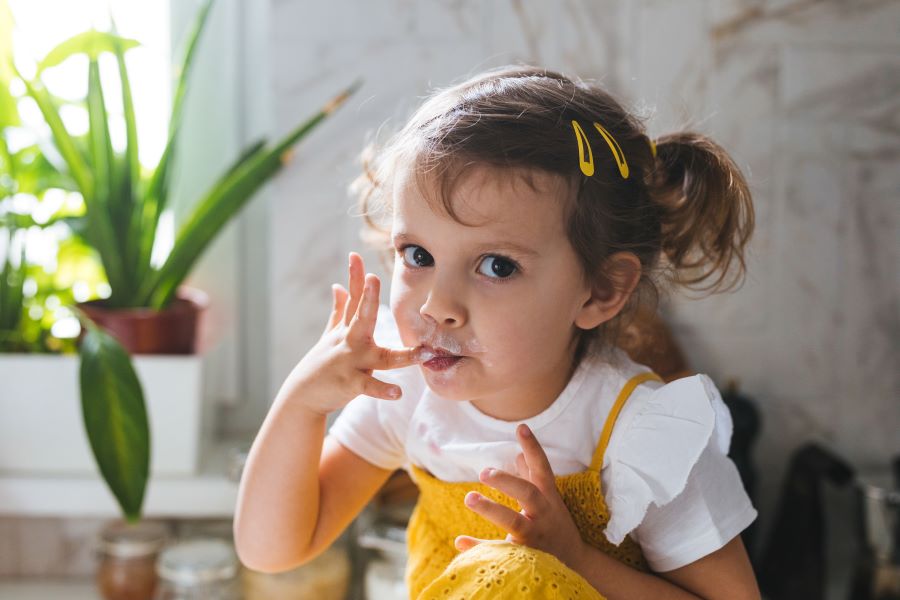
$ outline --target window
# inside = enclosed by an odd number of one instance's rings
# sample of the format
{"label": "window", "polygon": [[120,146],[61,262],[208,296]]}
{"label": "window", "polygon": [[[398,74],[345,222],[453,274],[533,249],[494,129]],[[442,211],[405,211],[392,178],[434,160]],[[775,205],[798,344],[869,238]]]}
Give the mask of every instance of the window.
{"label": "window", "polygon": [[[163,258],[171,245],[180,218],[240,152],[241,148],[265,134],[268,97],[263,70],[249,66],[264,62],[266,10],[233,2],[216,2],[196,54],[185,103],[176,172],[167,220],[163,222],[162,243],[153,251]],[[204,290],[211,296],[211,308],[205,318],[204,379],[210,413],[206,421],[212,428],[239,431],[256,430],[268,406],[268,290],[265,248],[267,215],[263,190],[252,200],[241,216],[226,228],[196,265],[186,283]],[[12,38],[18,66],[25,76],[33,75],[33,64],[64,39],[89,28],[108,29],[110,12],[121,35],[138,40],[142,46],[129,51],[127,57],[137,117],[141,163],[153,166],[165,147],[172,92],[171,66],[181,58],[183,40],[203,2],[143,2],[129,0],[8,0],[18,31]],[[59,97],[76,99],[85,96],[87,61],[76,56],[58,68],[50,69],[43,75],[48,88]],[[87,130],[87,115],[75,107],[64,116],[67,126]],[[114,59],[101,61],[101,76],[114,90],[118,79]],[[36,106],[21,107],[26,126],[41,128],[43,121]],[[107,93],[111,113],[121,109],[119,96]],[[124,143],[124,130],[110,129],[115,142]],[[214,405],[228,405],[223,423]]]}

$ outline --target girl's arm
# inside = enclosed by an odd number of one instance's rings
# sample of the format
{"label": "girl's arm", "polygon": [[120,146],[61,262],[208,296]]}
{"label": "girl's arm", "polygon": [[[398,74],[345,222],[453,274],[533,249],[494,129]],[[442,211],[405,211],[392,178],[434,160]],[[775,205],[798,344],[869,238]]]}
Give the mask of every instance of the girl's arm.
{"label": "girl's arm", "polygon": [[235,544],[242,563],[254,570],[264,572],[283,571],[311,560],[331,545],[386,481],[392,471],[373,466],[329,437],[323,440],[326,416],[304,411],[286,401],[274,405],[250,452],[241,482],[234,524]]}
{"label": "girl's arm", "polygon": [[361,256],[351,253],[349,294],[339,286],[334,286],[334,307],[322,337],[297,365],[282,386],[251,448],[240,484],[234,522],[235,546],[241,561],[250,568],[265,572],[283,571],[310,560],[330,545],[386,480],[390,472],[370,464],[325,436],[327,415],[362,394],[388,400],[400,398],[400,388],[373,378],[372,371],[405,367],[419,360],[419,349],[392,350],[374,345],[374,331],[378,308],[379,282],[375,275],[365,276]]}
{"label": "girl's arm", "polygon": [[722,548],[688,565],[671,571],[653,574],[636,570],[587,544],[583,544],[583,551],[578,561],[572,567],[582,575],[594,587],[611,600],[619,598],[665,600],[697,599],[708,600],[726,599],[731,600],[759,600],[760,593],[748,558],[740,536],[737,536]]}

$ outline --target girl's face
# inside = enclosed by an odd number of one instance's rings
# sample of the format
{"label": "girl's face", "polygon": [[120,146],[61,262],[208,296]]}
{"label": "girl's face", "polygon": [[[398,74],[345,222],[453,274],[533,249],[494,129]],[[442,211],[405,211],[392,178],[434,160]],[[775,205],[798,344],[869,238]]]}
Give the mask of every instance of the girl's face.
{"label": "girl's face", "polygon": [[442,398],[471,401],[482,412],[503,420],[520,420],[534,415],[550,405],[570,378],[577,331],[575,320],[592,293],[565,232],[564,208],[569,191],[561,178],[540,172],[533,173],[534,189],[511,171],[479,167],[470,170],[456,188],[452,204],[461,221],[477,226],[465,226],[444,213],[436,200],[437,213],[419,191],[409,172],[398,178],[393,206],[392,241],[395,252],[390,301],[403,343],[408,346],[423,344],[448,357],[432,359],[420,365],[428,386]]}

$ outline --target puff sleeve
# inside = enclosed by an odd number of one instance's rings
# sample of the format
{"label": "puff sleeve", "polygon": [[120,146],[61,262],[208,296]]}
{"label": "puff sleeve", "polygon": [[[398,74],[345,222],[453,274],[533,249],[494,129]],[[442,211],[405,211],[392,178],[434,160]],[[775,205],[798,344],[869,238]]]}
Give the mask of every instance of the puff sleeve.
{"label": "puff sleeve", "polygon": [[607,504],[611,515],[606,531],[608,541],[618,545],[629,534],[638,541],[651,567],[656,571],[667,571],[686,565],[720,548],[753,521],[757,515],[745,491],[734,463],[727,457],[733,429],[731,416],[717,388],[707,375],[699,374],[671,382],[656,389],[623,410],[616,425],[604,463]]}

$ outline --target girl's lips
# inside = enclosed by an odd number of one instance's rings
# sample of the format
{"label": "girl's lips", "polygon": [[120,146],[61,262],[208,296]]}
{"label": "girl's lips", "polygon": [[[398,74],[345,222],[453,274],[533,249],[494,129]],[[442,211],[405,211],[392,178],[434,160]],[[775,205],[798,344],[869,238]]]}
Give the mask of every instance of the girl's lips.
{"label": "girl's lips", "polygon": [[458,356],[436,356],[422,363],[426,367],[435,371],[443,371],[452,367],[460,361],[464,357]]}

